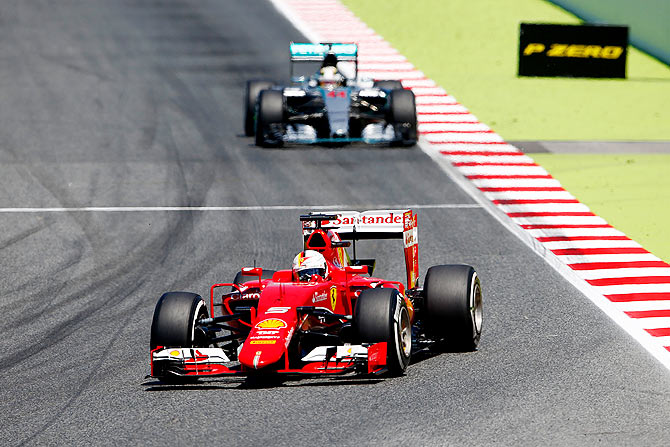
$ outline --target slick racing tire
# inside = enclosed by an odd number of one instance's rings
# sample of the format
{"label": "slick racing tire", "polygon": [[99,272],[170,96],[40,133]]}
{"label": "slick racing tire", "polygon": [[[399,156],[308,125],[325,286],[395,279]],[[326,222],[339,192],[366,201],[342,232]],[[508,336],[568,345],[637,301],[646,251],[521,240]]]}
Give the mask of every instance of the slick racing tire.
{"label": "slick racing tire", "polygon": [[412,328],[408,310],[404,299],[396,289],[388,288],[364,290],[358,298],[355,307],[353,323],[355,336],[360,343],[368,343],[387,342],[387,367],[391,375],[396,376],[402,375],[410,362],[412,343]]}
{"label": "slick racing tire", "polygon": [[482,324],[482,292],[479,278],[473,267],[466,265],[441,265],[428,268],[423,288],[424,298],[423,320],[427,335],[443,340],[442,346],[454,351],[475,351],[481,338]]}
{"label": "slick racing tire", "polygon": [[266,147],[279,147],[283,145],[283,140],[281,139],[283,132],[283,114],[284,116],[283,93],[279,90],[262,90],[259,95],[257,106],[255,142],[257,146]]}
{"label": "slick racing tire", "polygon": [[266,81],[251,80],[246,82],[245,101],[244,124],[245,136],[254,136],[255,132],[255,121],[256,105],[259,94],[262,90],[269,89],[273,84],[272,82]]}
{"label": "slick racing tire", "polygon": [[381,89],[388,90],[403,89],[403,85],[402,85],[401,81],[395,80],[377,80],[379,81],[374,81],[374,82],[373,86]]}
{"label": "slick racing tire", "polygon": [[404,146],[411,146],[416,144],[418,138],[416,109],[414,92],[404,89],[395,89],[391,91],[389,99],[390,105],[389,122],[394,125],[396,133],[396,144]]}
{"label": "slick racing tire", "polygon": [[183,292],[169,292],[162,295],[157,304],[154,312],[151,330],[150,347],[154,349],[159,346],[170,347],[205,347],[209,345],[207,338],[202,330],[196,327],[197,320],[208,317],[208,312],[203,299],[195,293]]}

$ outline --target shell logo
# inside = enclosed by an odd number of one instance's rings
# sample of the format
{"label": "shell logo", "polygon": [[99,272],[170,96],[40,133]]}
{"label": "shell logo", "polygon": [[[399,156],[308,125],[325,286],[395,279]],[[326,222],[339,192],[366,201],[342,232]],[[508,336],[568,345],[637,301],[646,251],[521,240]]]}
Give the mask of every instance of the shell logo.
{"label": "shell logo", "polygon": [[274,328],[274,329],[287,327],[287,326],[286,322],[280,319],[276,319],[272,318],[274,319],[267,319],[257,323],[255,327],[259,329],[265,329]]}

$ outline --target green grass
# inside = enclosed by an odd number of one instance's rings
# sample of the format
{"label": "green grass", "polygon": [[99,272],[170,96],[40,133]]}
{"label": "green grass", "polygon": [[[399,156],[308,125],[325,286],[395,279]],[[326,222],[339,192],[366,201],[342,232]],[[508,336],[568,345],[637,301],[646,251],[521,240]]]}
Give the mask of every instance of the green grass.
{"label": "green grass", "polygon": [[[629,48],[628,80],[600,80],[553,78],[516,78],[519,22],[580,23],[575,17],[542,0],[364,0],[342,0],[347,6],[426,74],[450,92],[482,121],[490,125],[507,140],[670,140],[670,68],[634,48]],[[670,239],[666,230],[670,216],[670,155],[533,154],[535,159],[581,201],[614,226],[666,261],[670,261]]]}
{"label": "green grass", "polygon": [[670,261],[670,182],[670,154],[532,154],[534,159],[560,181],[565,188],[590,207],[593,212],[604,218],[612,225],[664,260]]}
{"label": "green grass", "polygon": [[579,23],[578,19],[559,8],[542,0],[401,0],[342,0],[347,6],[426,74],[450,92],[474,114],[508,140],[670,140],[670,68],[636,49],[629,48],[628,80],[601,80],[558,78],[517,78],[518,31],[520,22]]}

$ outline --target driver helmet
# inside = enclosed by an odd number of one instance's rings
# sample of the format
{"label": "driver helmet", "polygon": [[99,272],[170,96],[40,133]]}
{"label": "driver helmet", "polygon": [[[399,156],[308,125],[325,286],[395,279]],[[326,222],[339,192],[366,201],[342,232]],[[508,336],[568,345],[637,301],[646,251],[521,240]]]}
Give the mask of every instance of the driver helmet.
{"label": "driver helmet", "polygon": [[319,85],[323,88],[332,89],[340,87],[343,83],[343,76],[339,72],[335,66],[329,66],[321,67],[319,78]]}
{"label": "driver helmet", "polygon": [[312,275],[318,274],[323,278],[325,278],[327,274],[327,264],[323,255],[315,250],[306,250],[299,253],[293,260],[292,268],[294,280],[301,282],[307,282],[311,279]]}
{"label": "driver helmet", "polygon": [[319,85],[324,88],[332,89],[342,86],[344,78],[337,69],[338,59],[335,53],[330,50],[324,57],[319,74]]}

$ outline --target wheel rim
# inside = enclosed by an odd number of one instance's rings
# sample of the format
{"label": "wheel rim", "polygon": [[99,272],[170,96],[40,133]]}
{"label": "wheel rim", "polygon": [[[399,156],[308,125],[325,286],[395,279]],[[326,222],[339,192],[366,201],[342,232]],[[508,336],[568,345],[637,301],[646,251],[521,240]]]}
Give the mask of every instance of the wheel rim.
{"label": "wheel rim", "polygon": [[202,318],[206,318],[208,314],[207,309],[205,306],[204,301],[200,300],[198,303],[191,322],[191,344],[194,346],[198,346],[202,343],[204,343],[205,335],[203,331],[196,332],[196,324],[198,320]]}
{"label": "wheel rim", "polygon": [[480,283],[475,273],[472,282],[472,287],[470,305],[470,310],[471,318],[473,325],[473,336],[477,337],[481,332],[483,318],[482,303],[482,295]]}
{"label": "wheel rim", "polygon": [[398,327],[400,350],[404,357],[408,357],[411,352],[412,343],[411,336],[412,336],[411,329],[411,325],[409,319],[409,315],[407,309],[403,306],[400,313],[400,319],[399,317]]}

